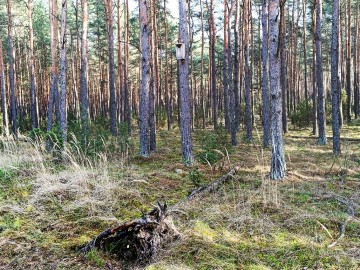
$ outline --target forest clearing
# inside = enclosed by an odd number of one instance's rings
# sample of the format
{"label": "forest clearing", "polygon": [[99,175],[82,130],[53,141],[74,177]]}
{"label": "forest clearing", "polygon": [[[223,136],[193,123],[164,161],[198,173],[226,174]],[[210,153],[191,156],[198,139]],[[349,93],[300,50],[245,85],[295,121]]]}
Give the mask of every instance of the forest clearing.
{"label": "forest clearing", "polygon": [[287,269],[360,269],[360,41],[360,0],[195,0],[0,0],[0,269],[148,269],[245,269],[252,270]]}
{"label": "forest clearing", "polygon": [[[290,130],[285,139],[285,149],[287,153],[288,175],[285,181],[273,183],[268,179],[269,151],[262,153],[261,140],[256,140],[252,143],[241,143],[234,148],[225,144],[217,146],[223,153],[228,146],[229,155],[223,160],[218,160],[215,171],[209,165],[198,162],[192,167],[186,167],[181,163],[180,138],[177,132],[159,131],[158,151],[149,159],[138,158],[122,159],[115,153],[107,153],[90,166],[78,153],[69,153],[69,163],[65,166],[37,145],[32,146],[31,142],[11,143],[2,142],[3,151],[0,158],[5,167],[1,172],[1,191],[0,195],[1,217],[0,265],[5,269],[123,269],[124,265],[116,256],[95,249],[86,255],[79,253],[79,248],[105,229],[140,216],[142,211],[148,211],[157,200],[172,205],[180,201],[200,185],[209,183],[235,166],[239,168],[233,179],[205,197],[183,206],[172,218],[182,237],[163,248],[156,261],[145,269],[306,269],[358,269],[360,257],[360,223],[358,214],[347,224],[344,238],[340,239],[340,227],[348,218],[348,208],[340,201],[347,200],[358,211],[360,202],[359,158],[360,152],[359,142],[343,142],[343,156],[337,159],[331,158],[331,146],[318,146],[316,140],[309,137],[310,130]],[[206,148],[200,141],[215,139],[211,131],[198,131],[194,137],[195,153],[202,153]],[[344,127],[351,139],[360,131],[359,126]],[[305,136],[299,140],[291,138],[292,134]],[[224,139],[224,134],[220,134],[216,139]]]}

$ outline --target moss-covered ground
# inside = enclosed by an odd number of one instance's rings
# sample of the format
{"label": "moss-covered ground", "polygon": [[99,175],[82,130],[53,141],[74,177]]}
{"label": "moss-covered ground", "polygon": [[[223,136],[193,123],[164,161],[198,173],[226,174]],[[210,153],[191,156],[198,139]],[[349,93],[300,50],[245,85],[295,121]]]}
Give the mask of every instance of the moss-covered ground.
{"label": "moss-covered ground", "polygon": [[[116,153],[97,153],[97,159],[88,159],[77,152],[69,152],[65,162],[46,152],[41,144],[22,140],[18,143],[0,138],[0,269],[124,269],[123,264],[111,255],[95,250],[85,256],[77,252],[78,248],[104,229],[133,218],[148,210],[158,201],[165,201],[171,205],[183,199],[194,189],[214,180],[235,166],[240,167],[237,175],[227,184],[203,199],[191,202],[173,217],[182,238],[164,247],[157,261],[146,267],[149,269],[360,269],[360,126],[345,126],[342,132],[343,137],[359,139],[359,141],[342,141],[342,155],[336,158],[332,155],[331,140],[324,146],[318,146],[309,129],[290,130],[285,139],[287,178],[279,183],[268,180],[270,149],[262,150],[260,136],[256,135],[253,143],[244,143],[243,134],[239,134],[239,145],[233,148],[223,142],[230,139],[224,134],[215,135],[211,130],[194,132],[194,148],[197,158],[194,167],[186,167],[181,163],[180,136],[178,130],[158,132],[158,151],[147,159],[137,157],[136,137],[131,139],[135,145],[130,157],[124,158]],[[348,217],[348,208],[336,198],[350,202],[356,210],[356,216],[347,224],[344,238],[339,239],[341,225]],[[216,150],[210,149],[211,144],[219,145]],[[109,148],[115,142],[108,141]]]}

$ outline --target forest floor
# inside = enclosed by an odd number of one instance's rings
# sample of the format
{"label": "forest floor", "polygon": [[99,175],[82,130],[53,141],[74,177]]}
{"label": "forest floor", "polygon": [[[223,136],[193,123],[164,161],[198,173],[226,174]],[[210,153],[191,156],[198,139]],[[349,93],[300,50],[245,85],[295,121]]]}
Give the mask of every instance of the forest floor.
{"label": "forest floor", "polygon": [[[240,169],[231,181],[201,200],[193,201],[182,208],[174,217],[174,221],[182,237],[165,247],[156,261],[145,269],[360,269],[360,126],[345,126],[341,134],[348,138],[358,138],[359,142],[342,140],[342,155],[336,159],[332,155],[331,141],[325,146],[318,146],[309,129],[291,130],[284,140],[288,173],[285,181],[275,182],[268,180],[270,157],[269,149],[262,151],[260,137],[255,133],[254,143],[245,143],[240,133],[238,147],[219,148],[216,152],[220,158],[214,166],[197,161],[193,168],[184,167],[181,162],[180,131],[158,131],[158,151],[148,159],[136,158],[136,145],[133,156],[124,160],[117,154],[98,153],[96,161],[88,159],[79,153],[69,153],[65,164],[43,150],[41,145],[22,141],[17,143],[0,139],[0,244],[0,269],[123,269],[127,267],[112,255],[94,250],[85,256],[78,252],[79,247],[107,228],[140,216],[142,211],[148,211],[156,201],[166,202],[171,205],[183,199],[198,186],[211,182],[237,165]],[[211,130],[194,132],[194,149],[199,157],[204,150],[204,142],[213,140]],[[347,219],[347,223],[344,237],[340,239],[340,228]],[[355,209],[355,216],[350,212]]]}

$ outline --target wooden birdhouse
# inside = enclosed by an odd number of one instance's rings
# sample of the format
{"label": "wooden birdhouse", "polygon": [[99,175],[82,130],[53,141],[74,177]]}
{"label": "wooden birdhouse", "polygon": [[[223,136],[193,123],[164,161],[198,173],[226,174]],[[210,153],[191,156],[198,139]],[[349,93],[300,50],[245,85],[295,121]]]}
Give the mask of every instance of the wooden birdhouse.
{"label": "wooden birdhouse", "polygon": [[177,60],[185,60],[185,44],[183,43],[177,43],[176,46],[176,56]]}

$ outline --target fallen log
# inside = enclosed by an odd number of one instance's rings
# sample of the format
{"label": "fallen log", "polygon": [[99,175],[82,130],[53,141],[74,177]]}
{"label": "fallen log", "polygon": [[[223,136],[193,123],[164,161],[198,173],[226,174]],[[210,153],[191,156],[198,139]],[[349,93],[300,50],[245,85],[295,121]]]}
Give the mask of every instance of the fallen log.
{"label": "fallen log", "polygon": [[108,228],[95,237],[88,243],[81,247],[80,251],[85,254],[95,248],[98,248],[116,254],[118,258],[128,263],[133,263],[142,265],[154,261],[161,246],[180,237],[180,235],[172,221],[171,213],[176,212],[179,208],[196,199],[201,198],[207,194],[214,191],[220,186],[232,179],[236,172],[237,167],[208,185],[195,190],[186,198],[169,208],[166,203],[162,204],[158,202],[148,214],[142,213],[141,218],[122,223],[114,228]]}

